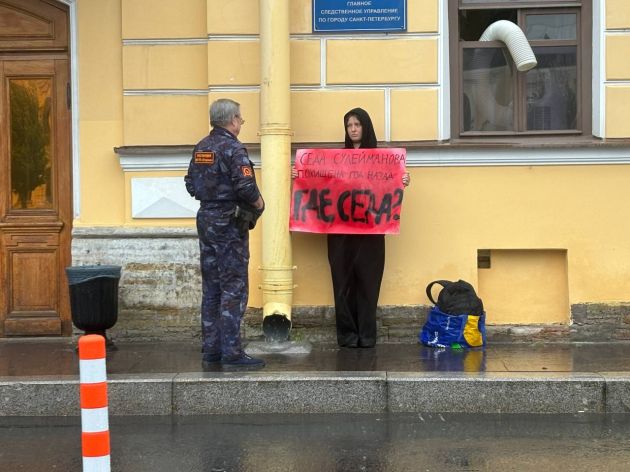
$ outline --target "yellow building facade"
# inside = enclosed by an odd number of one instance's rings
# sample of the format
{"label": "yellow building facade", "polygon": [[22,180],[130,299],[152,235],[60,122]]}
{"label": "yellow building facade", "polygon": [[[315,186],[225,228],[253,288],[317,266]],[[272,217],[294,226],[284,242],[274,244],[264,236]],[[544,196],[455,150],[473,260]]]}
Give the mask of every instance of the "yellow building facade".
{"label": "yellow building facade", "polygon": [[[547,3],[556,11],[570,3],[566,15],[576,15],[577,60],[566,60],[561,67],[577,66],[578,113],[588,109],[588,118],[577,119],[581,132],[467,133],[464,107],[466,52],[464,24],[487,21],[487,12],[478,11],[480,2],[436,0],[406,0],[406,31],[314,33],[312,0],[276,2],[289,10],[290,84],[290,123],[292,148],[342,145],[344,112],[359,105],[371,114],[380,147],[406,147],[411,184],[406,190],[399,235],[386,237],[386,265],[380,297],[379,334],[382,340],[409,340],[420,330],[428,301],[423,288],[434,279],[464,279],[474,284],[485,304],[490,331],[526,337],[589,339],[591,326],[605,326],[608,338],[630,338],[630,224],[625,216],[630,212],[630,122],[625,118],[630,101],[630,69],[626,59],[630,44],[630,3],[620,0]],[[200,294],[193,219],[195,202],[183,200],[183,182],[192,146],[208,132],[208,104],[224,96],[239,101],[246,122],[239,138],[247,144],[265,195],[265,158],[260,151],[261,28],[260,9],[265,0],[64,0],[71,34],[73,201],[73,263],[118,263],[122,264],[120,336],[151,337],[196,332]],[[333,298],[324,235],[292,233],[294,327],[314,328],[323,339],[332,339],[331,308]],[[260,335],[262,229],[251,232],[249,336]],[[526,1],[517,7],[490,1],[486,4],[515,11],[514,19],[530,15]],[[528,127],[527,95],[513,113]],[[549,31],[558,29],[557,18],[540,22]],[[138,241],[149,241],[143,249],[125,249]],[[568,37],[559,37],[559,47],[573,47]],[[532,87],[525,74],[515,87]],[[156,270],[160,275],[153,286],[147,281]],[[542,59],[538,66],[551,70],[554,66]],[[537,2],[535,14],[546,14]],[[175,264],[181,255],[185,270]],[[152,289],[166,295],[152,298]]]}

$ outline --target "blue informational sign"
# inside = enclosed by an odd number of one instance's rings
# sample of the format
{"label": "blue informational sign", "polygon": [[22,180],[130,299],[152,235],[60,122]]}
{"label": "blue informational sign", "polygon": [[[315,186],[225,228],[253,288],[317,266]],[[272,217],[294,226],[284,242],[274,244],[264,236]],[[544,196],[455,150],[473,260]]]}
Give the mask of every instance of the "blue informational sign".
{"label": "blue informational sign", "polygon": [[381,32],[392,31],[406,31],[406,0],[313,0],[313,32],[334,32],[367,31]]}

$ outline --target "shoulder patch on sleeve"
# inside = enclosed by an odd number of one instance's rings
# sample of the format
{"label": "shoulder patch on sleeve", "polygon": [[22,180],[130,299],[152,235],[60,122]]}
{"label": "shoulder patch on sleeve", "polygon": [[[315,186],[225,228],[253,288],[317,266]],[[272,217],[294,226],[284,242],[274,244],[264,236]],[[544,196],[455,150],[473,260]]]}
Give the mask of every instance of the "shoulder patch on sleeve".
{"label": "shoulder patch on sleeve", "polygon": [[253,169],[249,166],[241,166],[241,171],[243,176],[246,177],[252,177],[253,175]]}
{"label": "shoulder patch on sleeve", "polygon": [[215,153],[211,151],[199,151],[194,153],[194,158],[195,164],[212,165],[215,161]]}

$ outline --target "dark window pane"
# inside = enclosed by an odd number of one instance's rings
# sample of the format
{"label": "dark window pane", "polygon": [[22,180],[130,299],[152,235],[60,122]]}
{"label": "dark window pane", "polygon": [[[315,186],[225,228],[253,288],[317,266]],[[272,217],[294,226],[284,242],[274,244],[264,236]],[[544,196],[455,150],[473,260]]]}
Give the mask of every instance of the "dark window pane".
{"label": "dark window pane", "polygon": [[506,20],[517,23],[517,10],[506,9],[504,10],[464,10],[460,11],[460,39],[464,41],[478,41],[485,30],[493,23],[499,20]]}
{"label": "dark window pane", "polygon": [[463,6],[477,5],[481,4],[487,7],[487,4],[491,3],[492,4],[496,4],[496,6],[509,6],[518,3],[523,3],[523,0],[459,0],[462,7]]}
{"label": "dark window pane", "polygon": [[568,130],[577,129],[577,99],[578,95],[577,82],[577,52],[574,46],[564,47],[538,47],[533,49],[538,61],[537,67],[527,72],[527,130]]}
{"label": "dark window pane", "polygon": [[[538,7],[542,3],[550,1],[548,0],[459,0],[461,6],[478,6],[487,8],[490,7],[501,7],[520,6],[525,7],[529,3],[531,7]],[[560,3],[567,4],[574,4],[578,6],[582,3],[582,0],[564,0]],[[549,3],[559,3],[556,1],[552,1]],[[449,0],[453,2],[458,0]]]}
{"label": "dark window pane", "polygon": [[10,119],[11,141],[10,139],[12,208],[25,209],[33,209],[52,208],[51,167],[51,161],[50,152],[51,148],[52,100],[52,79],[15,79],[10,81]]}
{"label": "dark window pane", "polygon": [[577,14],[532,14],[526,16],[526,37],[530,40],[576,40],[577,34]]}
{"label": "dark window pane", "polygon": [[464,50],[463,65],[463,86],[462,109],[464,118],[463,131],[505,131],[514,130],[514,83],[513,79],[514,71],[513,62],[507,48],[491,48],[477,49],[471,48]]}

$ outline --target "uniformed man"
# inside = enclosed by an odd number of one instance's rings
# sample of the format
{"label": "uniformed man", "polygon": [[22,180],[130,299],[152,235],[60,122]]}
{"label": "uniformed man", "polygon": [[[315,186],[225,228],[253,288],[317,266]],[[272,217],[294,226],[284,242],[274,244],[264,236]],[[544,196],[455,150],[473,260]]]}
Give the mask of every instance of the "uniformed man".
{"label": "uniformed man", "polygon": [[199,237],[202,280],[202,301],[201,312],[203,343],[202,348],[204,364],[217,363],[227,366],[264,367],[264,361],[247,355],[241,346],[240,325],[248,302],[248,271],[249,255],[248,232],[264,209],[264,202],[257,185],[252,163],[243,144],[237,139],[244,121],[241,115],[239,103],[229,99],[219,99],[212,103],[210,110],[211,133],[195,146],[185,181],[187,192],[201,202],[197,217],[197,229]]}

